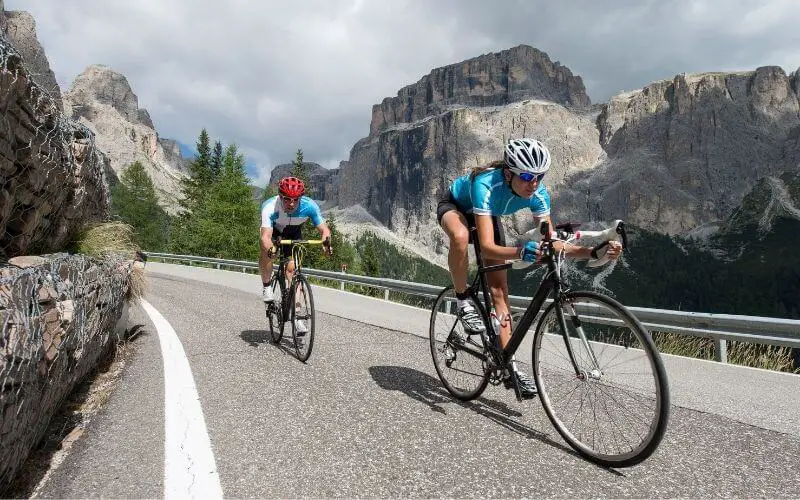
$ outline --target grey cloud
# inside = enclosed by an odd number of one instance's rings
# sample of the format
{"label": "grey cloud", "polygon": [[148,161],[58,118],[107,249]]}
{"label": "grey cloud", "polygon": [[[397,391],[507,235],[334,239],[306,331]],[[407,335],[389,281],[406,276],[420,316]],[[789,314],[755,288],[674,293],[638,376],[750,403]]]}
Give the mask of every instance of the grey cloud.
{"label": "grey cloud", "polygon": [[604,102],[617,93],[683,72],[747,70],[775,63],[792,72],[800,63],[800,14],[792,1],[773,2],[678,0],[673,2],[632,0],[608,2],[580,1],[394,0],[390,2],[349,0],[277,2],[188,0],[121,2],[98,0],[5,0],[7,10],[29,10],[37,20],[39,39],[63,88],[89,64],[104,63],[125,74],[162,135],[193,145],[201,127],[225,142],[236,142],[259,165],[272,165],[292,160],[296,147],[303,147],[307,159],[331,166],[344,159],[354,143],[368,133],[372,106],[438,67],[524,43],[542,50],[583,78],[593,102]]}

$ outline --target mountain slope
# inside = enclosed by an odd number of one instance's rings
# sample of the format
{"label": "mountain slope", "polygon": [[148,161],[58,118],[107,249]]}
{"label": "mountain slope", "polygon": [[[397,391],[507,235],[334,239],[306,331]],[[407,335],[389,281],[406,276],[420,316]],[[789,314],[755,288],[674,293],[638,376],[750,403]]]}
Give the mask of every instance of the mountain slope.
{"label": "mountain slope", "polygon": [[180,181],[187,176],[183,159],[177,142],[159,137],[147,110],[138,106],[138,100],[125,77],[107,66],[93,65],[77,76],[70,89],[63,97],[66,112],[94,132],[97,145],[110,159],[112,167],[118,178],[122,171],[136,161],[141,162],[153,181],[161,203],[172,214],[176,213],[181,192]]}

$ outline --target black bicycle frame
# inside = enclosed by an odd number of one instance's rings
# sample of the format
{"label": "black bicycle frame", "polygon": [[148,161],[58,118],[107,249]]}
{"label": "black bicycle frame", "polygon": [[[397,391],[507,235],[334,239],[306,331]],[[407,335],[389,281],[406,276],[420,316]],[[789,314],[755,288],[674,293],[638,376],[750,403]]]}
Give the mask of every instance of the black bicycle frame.
{"label": "black bicycle frame", "polygon": [[[297,261],[294,257],[294,251],[288,256],[282,253],[278,263],[278,269],[274,278],[279,280],[279,284],[281,291],[282,302],[281,305],[281,312],[284,318],[288,318],[289,312],[289,304],[293,303],[294,299],[295,288],[293,285],[297,275],[301,273],[300,268]],[[288,264],[288,260],[295,260],[295,267],[294,276],[292,282],[287,285],[286,280],[286,268]],[[290,296],[286,296],[288,292]]]}
{"label": "black bicycle frame", "polygon": [[[552,242],[546,240],[541,243],[545,259],[548,266],[548,272],[522,317],[513,330],[508,344],[502,349],[497,350],[501,358],[499,361],[503,367],[507,365],[521,344],[525,334],[534,320],[548,296],[552,293],[555,301],[560,296],[562,288],[560,272],[553,256]],[[477,285],[479,284],[484,297],[485,306],[479,300],[475,300],[488,325],[492,325],[489,312],[493,307],[493,302],[485,275],[490,272],[506,270],[512,266],[508,263],[489,266],[484,266],[476,228],[471,226],[470,231],[472,235],[478,270],[471,286],[472,293],[477,298]],[[492,345],[496,345],[497,334],[494,332],[494,328],[489,328],[487,334]],[[569,341],[566,341],[567,349],[577,373],[578,371]],[[560,322],[564,323],[562,308],[557,308],[557,313]],[[567,328],[563,328],[564,334],[568,335]]]}

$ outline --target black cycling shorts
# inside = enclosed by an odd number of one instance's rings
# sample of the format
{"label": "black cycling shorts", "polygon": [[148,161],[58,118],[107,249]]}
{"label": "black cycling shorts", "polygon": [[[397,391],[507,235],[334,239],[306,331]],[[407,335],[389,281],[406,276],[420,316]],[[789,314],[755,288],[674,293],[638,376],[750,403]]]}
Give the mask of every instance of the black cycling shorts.
{"label": "black cycling shorts", "polygon": [[[280,230],[273,226],[272,240],[273,244],[277,246],[277,240],[282,239],[295,240],[302,239],[302,235],[301,226],[297,225],[293,225],[287,226]],[[289,255],[290,246],[286,245],[280,245],[279,251],[279,255]]]}
{"label": "black cycling shorts", "polygon": [[[448,188],[444,197],[438,203],[436,212],[438,224],[441,225],[441,221],[444,214],[452,210],[458,211],[467,219],[468,229],[476,227],[473,213],[465,213],[459,209],[452,194]],[[493,231],[495,244],[506,247],[504,231],[497,216],[492,216]],[[473,243],[472,233],[470,230],[469,242]]]}

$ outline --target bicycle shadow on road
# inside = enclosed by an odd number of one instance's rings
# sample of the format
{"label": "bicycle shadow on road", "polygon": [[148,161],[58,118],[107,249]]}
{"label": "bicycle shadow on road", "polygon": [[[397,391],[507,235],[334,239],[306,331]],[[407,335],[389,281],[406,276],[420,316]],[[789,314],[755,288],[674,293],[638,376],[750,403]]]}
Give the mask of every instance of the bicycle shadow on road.
{"label": "bicycle shadow on road", "polygon": [[535,439],[571,454],[577,456],[574,450],[550,439],[547,434],[532,428],[513,419],[523,417],[522,413],[510,407],[505,403],[484,397],[480,397],[473,401],[461,401],[452,397],[442,385],[439,380],[426,373],[411,368],[399,366],[370,366],[369,372],[380,388],[387,390],[395,390],[400,391],[412,398],[425,404],[433,411],[443,414],[447,413],[442,404],[456,404],[462,407],[473,411],[497,423],[510,430],[530,439]]}
{"label": "bicycle shadow on road", "polygon": [[257,347],[264,345],[278,348],[283,354],[294,355],[295,351],[294,342],[291,336],[291,331],[288,335],[284,334],[281,340],[277,345],[271,341],[269,330],[243,330],[239,335],[242,340],[252,347]]}
{"label": "bicycle shadow on road", "polygon": [[252,347],[257,347],[263,344],[271,344],[269,331],[263,330],[245,330],[239,333],[240,338],[250,345]]}

